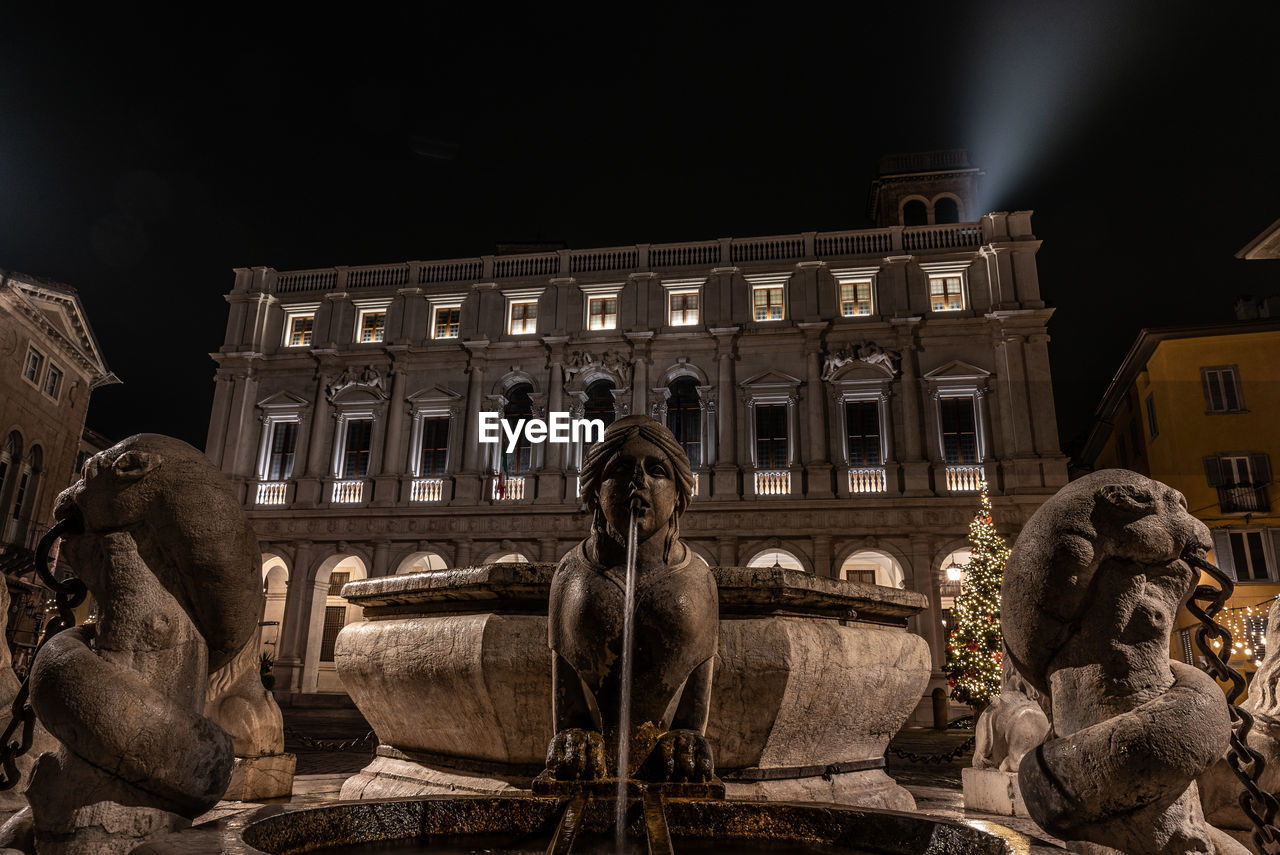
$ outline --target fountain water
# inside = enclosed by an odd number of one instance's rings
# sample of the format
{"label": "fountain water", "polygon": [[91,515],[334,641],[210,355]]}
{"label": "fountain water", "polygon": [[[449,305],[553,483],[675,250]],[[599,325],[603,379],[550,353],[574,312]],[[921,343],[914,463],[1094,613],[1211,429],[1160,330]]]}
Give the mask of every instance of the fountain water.
{"label": "fountain water", "polygon": [[630,706],[632,682],[636,572],[636,539],[639,514],[641,510],[639,497],[632,496],[629,502],[629,515],[625,572],[624,623],[622,657],[622,669],[619,714],[619,735],[616,774],[618,781],[616,794],[615,833],[617,855],[624,853],[625,843],[627,803],[627,780],[629,776],[630,720]]}

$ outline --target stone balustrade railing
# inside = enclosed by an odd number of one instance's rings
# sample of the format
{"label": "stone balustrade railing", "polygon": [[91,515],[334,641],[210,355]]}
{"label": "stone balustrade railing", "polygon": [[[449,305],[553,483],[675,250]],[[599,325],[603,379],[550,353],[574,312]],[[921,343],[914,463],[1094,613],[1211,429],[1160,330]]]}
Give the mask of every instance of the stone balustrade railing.
{"label": "stone balustrade railing", "polygon": [[435,283],[461,283],[490,280],[566,276],[583,273],[625,273],[759,263],[852,258],[910,252],[949,251],[977,248],[987,240],[981,222],[911,227],[899,227],[663,244],[653,244],[433,261],[289,271],[268,270],[262,284],[266,292],[284,294],[414,286]]}

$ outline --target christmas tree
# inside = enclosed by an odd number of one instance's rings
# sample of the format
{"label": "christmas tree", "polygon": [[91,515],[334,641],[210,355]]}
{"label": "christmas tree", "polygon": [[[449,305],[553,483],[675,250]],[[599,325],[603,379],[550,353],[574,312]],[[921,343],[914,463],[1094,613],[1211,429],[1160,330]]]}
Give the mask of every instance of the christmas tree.
{"label": "christmas tree", "polygon": [[947,645],[946,672],[952,696],[959,702],[973,706],[984,705],[1000,693],[1001,686],[1002,642],[1000,593],[1004,570],[1009,554],[1009,548],[994,526],[990,499],[984,481],[980,494],[980,509],[970,525],[971,558],[965,568],[961,589],[951,610],[951,626]]}

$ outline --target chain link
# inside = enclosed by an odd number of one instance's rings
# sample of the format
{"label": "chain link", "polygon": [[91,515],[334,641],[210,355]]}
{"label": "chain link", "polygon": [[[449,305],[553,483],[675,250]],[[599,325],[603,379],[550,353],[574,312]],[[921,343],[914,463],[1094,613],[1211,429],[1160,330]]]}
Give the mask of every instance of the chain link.
{"label": "chain link", "polygon": [[346,751],[361,748],[368,750],[376,749],[378,741],[374,731],[370,730],[363,736],[347,740],[326,740],[309,737],[285,726],[284,731],[285,735],[297,740],[309,749],[325,751]]}
{"label": "chain link", "polygon": [[[1239,799],[1240,807],[1253,825],[1253,839],[1257,850],[1264,855],[1278,855],[1280,851],[1280,831],[1274,823],[1279,805],[1275,796],[1260,787],[1258,782],[1265,767],[1265,758],[1248,744],[1247,738],[1254,722],[1254,716],[1234,703],[1247,690],[1244,677],[1228,664],[1233,641],[1228,630],[1214,620],[1234,590],[1233,581],[1197,552],[1183,556],[1191,566],[1205,573],[1221,587],[1199,584],[1192,593],[1186,608],[1202,623],[1195,631],[1196,644],[1208,663],[1208,672],[1218,680],[1231,683],[1226,695],[1232,726],[1227,762],[1244,787]],[[1220,641],[1222,650],[1227,651],[1228,661],[1224,661],[1211,646],[1212,638]]]}
{"label": "chain link", "polygon": [[[87,589],[81,580],[73,576],[60,581],[55,578],[49,566],[49,556],[55,542],[65,533],[74,531],[77,526],[71,519],[57,522],[41,539],[36,549],[35,568],[42,582],[54,592],[58,614],[46,623],[42,637],[36,649],[36,656],[52,636],[76,624],[73,609],[84,601],[87,595]],[[11,789],[22,779],[16,761],[32,747],[34,736],[35,712],[29,701],[29,672],[12,702],[10,721],[0,739],[0,791]],[[18,727],[22,728],[21,741],[12,741]]]}
{"label": "chain link", "polygon": [[970,737],[962,743],[948,752],[932,754],[919,754],[891,745],[886,749],[894,755],[910,762],[923,763],[941,763],[954,761],[967,751],[974,747],[976,740],[976,735]]}

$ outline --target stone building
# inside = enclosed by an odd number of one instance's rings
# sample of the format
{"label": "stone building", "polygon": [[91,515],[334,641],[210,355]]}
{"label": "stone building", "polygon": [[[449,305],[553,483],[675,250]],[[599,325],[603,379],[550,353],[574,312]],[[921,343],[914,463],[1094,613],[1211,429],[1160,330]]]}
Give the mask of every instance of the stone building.
{"label": "stone building", "polygon": [[1049,310],[1040,298],[1030,211],[973,216],[968,207],[977,173],[962,152],[943,152],[888,160],[870,200],[877,228],[294,271],[258,267],[236,270],[225,345],[220,349],[207,453],[236,483],[263,543],[269,622],[277,621],[277,688],[295,692],[340,689],[331,665],[333,637],[358,611],[339,597],[343,580],[499,560],[555,561],[586,532],[576,485],[586,439],[565,444],[522,440],[510,455],[477,440],[482,416],[492,412],[511,422],[557,412],[606,420],[646,412],[670,425],[685,447],[697,475],[696,495],[681,535],[712,564],[782,564],[822,575],[910,587],[928,595],[932,608],[916,627],[943,663],[944,570],[963,548],[979,482],[991,482],[998,523],[1009,537],[1067,475],[1058,443],[1047,351]]}
{"label": "stone building", "polygon": [[0,496],[0,552],[8,553],[32,549],[51,523],[52,506],[57,494],[78,477],[78,460],[91,391],[103,385],[119,382],[107,367],[76,292],[68,286],[29,275],[0,271],[0,352],[5,369],[0,372]]}

